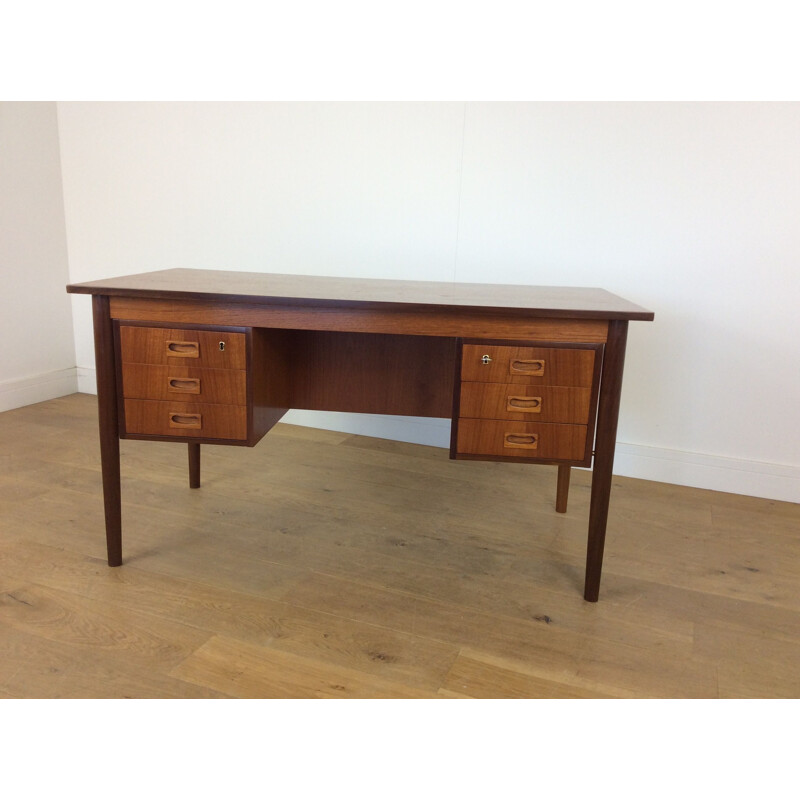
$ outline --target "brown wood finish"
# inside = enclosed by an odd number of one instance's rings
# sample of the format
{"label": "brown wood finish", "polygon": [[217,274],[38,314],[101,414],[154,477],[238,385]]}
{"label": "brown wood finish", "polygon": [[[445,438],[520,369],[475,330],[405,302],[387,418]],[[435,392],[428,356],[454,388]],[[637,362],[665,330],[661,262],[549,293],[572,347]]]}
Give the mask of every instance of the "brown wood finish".
{"label": "brown wood finish", "polygon": [[229,303],[256,303],[260,305],[298,305],[320,309],[329,308],[374,309],[386,312],[419,310],[427,313],[456,308],[460,310],[480,309],[507,313],[511,311],[528,318],[653,320],[653,313],[602,289],[577,287],[530,286],[350,278],[321,276],[269,274],[211,270],[170,269],[67,286],[67,292],[127,297],[180,300],[211,300],[217,307]]}
{"label": "brown wood finish", "polygon": [[592,466],[592,461],[591,457],[582,459],[536,458],[535,460],[525,457],[517,457],[510,455],[505,455],[499,456],[484,454],[458,453],[450,456],[452,459],[460,461],[472,461],[506,463],[515,463],[542,466],[560,466],[566,464],[572,467],[584,467],[588,468]]}
{"label": "brown wood finish", "polygon": [[[465,459],[590,466],[594,428],[597,421],[597,453],[589,525],[585,598],[596,601],[601,570],[627,321],[653,318],[652,313],[601,290],[398,282],[199,271],[169,270],[67,287],[69,292],[94,294],[98,365],[101,441],[110,563],[120,561],[118,436],[184,442],[253,445],[290,406],[414,415],[446,415],[451,396],[455,406],[452,456]],[[488,369],[473,375],[472,352],[459,377],[466,382],[522,387],[505,397],[505,408],[491,414],[541,415],[552,404],[531,410],[552,388],[590,389],[588,424],[465,417],[459,410],[461,393],[456,387],[460,354],[455,342],[462,339],[488,356]],[[134,398],[122,400],[122,363],[170,367],[171,390],[189,396],[202,393],[202,377],[172,371],[182,367],[246,370],[246,403],[242,405]],[[563,505],[566,472],[561,469],[557,504]],[[497,348],[502,375],[492,376],[495,352],[483,348]],[[120,320],[117,353],[113,346],[112,320]],[[314,377],[330,374],[334,364],[337,370],[321,390]],[[199,451],[190,450],[190,470],[199,469]],[[600,355],[609,341],[600,382]],[[218,328],[236,326],[228,339]],[[593,414],[599,392],[599,418]],[[370,371],[378,378],[371,382],[364,377]],[[391,335],[381,342],[374,334]]]}
{"label": "brown wood finish", "polygon": [[200,488],[200,443],[190,442],[188,445],[189,483],[190,488]]}
{"label": "brown wood finish", "polygon": [[185,429],[187,428],[200,430],[203,428],[202,419],[202,413],[172,412],[169,415],[169,428]]}
{"label": "brown wood finish", "polygon": [[509,370],[511,375],[523,375],[529,377],[543,377],[545,373],[545,359],[512,359]]}
{"label": "brown wood finish", "polygon": [[114,567],[122,564],[120,460],[119,453],[119,430],[114,337],[108,297],[95,294],[92,299],[96,372],[100,444],[108,565]]}
{"label": "brown wood finish", "polygon": [[569,318],[533,318],[496,312],[450,309],[427,311],[399,309],[388,312],[378,309],[321,307],[315,306],[275,306],[195,300],[177,301],[116,297],[111,300],[111,313],[115,318],[187,325],[199,324],[353,332],[401,334],[449,337],[495,338],[602,343],[607,339],[607,320]]}
{"label": "brown wood finish", "polygon": [[[112,320],[117,329],[121,324],[130,327],[175,329],[174,324],[150,320],[143,321],[138,319],[134,320],[121,319],[117,318],[112,315]],[[197,323],[192,323],[190,331],[207,331],[246,334],[248,329],[244,326],[209,325]],[[115,333],[117,337],[120,335]]]}
{"label": "brown wood finish", "polygon": [[557,490],[556,505],[556,511],[560,513],[566,513],[567,509],[571,473],[571,469],[570,465],[567,464],[558,466]]}
{"label": "brown wood finish", "polygon": [[249,445],[253,446],[280,420],[289,408],[289,376],[290,350],[288,332],[281,330],[272,330],[255,328],[250,333],[251,339],[249,372],[251,376],[248,406],[251,419]]}
{"label": "brown wood finish", "polygon": [[[594,370],[595,349],[549,348],[522,346],[478,344],[465,344],[463,348],[461,372],[462,381],[558,386],[591,387]],[[521,369],[521,362],[537,369]]]}
{"label": "brown wood finish", "polygon": [[119,325],[122,363],[135,363],[187,367],[245,370],[246,365],[245,334],[211,330],[199,330]]}
{"label": "brown wood finish", "polygon": [[176,430],[173,434],[165,435],[150,433],[146,434],[130,433],[120,434],[120,438],[126,440],[134,440],[155,442],[184,443],[184,444],[193,443],[221,446],[242,447],[246,447],[251,446],[248,438],[240,439],[205,438],[203,435],[195,436],[183,435],[180,431]]}
{"label": "brown wood finish", "polygon": [[533,397],[525,395],[521,395],[509,394],[505,399],[505,411],[522,414],[541,413],[542,409],[542,396],[537,396]]}
{"label": "brown wood finish", "polygon": [[[569,343],[556,345],[491,340],[483,342],[468,341],[462,346],[459,368],[462,379],[460,394],[455,404],[450,458],[520,461],[535,457],[538,463],[556,463],[563,467],[565,461],[577,466],[591,466],[596,402],[599,382],[602,345]],[[488,448],[482,452],[477,449],[476,440],[471,441],[469,451],[460,448],[464,439],[460,429],[467,420],[512,420],[561,424],[578,423],[583,425],[582,445],[573,437],[568,447],[555,450],[542,441],[544,452],[539,452],[541,439],[532,428],[528,428],[528,439],[511,430],[502,431],[495,425],[486,425],[483,440]],[[478,378],[482,376],[503,378],[525,383],[489,383],[465,378]],[[475,424],[467,426],[467,430],[475,432]],[[548,386],[562,381],[566,386]]]}
{"label": "brown wood finish", "polygon": [[247,407],[170,401],[125,399],[126,430],[129,434],[178,436],[244,440],[248,439],[247,414]]}
{"label": "brown wood finish", "polygon": [[598,601],[611,486],[617,427],[628,326],[627,321],[614,320],[609,325],[609,340],[605,348],[601,378],[591,497],[584,593],[585,600],[592,602]]}
{"label": "brown wood finish", "polygon": [[122,376],[124,397],[139,399],[172,400],[237,405],[245,405],[247,401],[246,380],[247,374],[246,370],[203,369],[181,366],[125,363],[122,367]]}
{"label": "brown wood finish", "polygon": [[538,433],[524,433],[526,434],[506,432],[503,438],[503,446],[506,448],[515,448],[537,450],[539,445],[539,439],[540,437]]}
{"label": "brown wood finish", "polygon": [[185,394],[200,395],[202,390],[200,377],[181,377],[169,376],[169,372],[166,379],[166,384],[168,391],[172,394]]}
{"label": "brown wood finish", "polygon": [[454,381],[456,340],[449,338],[309,331],[293,331],[290,340],[290,408],[448,418],[451,414]]}
{"label": "brown wood finish", "polygon": [[171,340],[166,340],[165,358],[170,359],[179,357],[188,358],[199,358],[200,354],[200,350],[199,343],[195,341]]}
{"label": "brown wood finish", "polygon": [[474,418],[506,419],[526,421],[587,424],[589,420],[591,389],[565,386],[533,386],[529,385],[465,382],[461,384],[460,416]]}
{"label": "brown wood finish", "polygon": [[[583,425],[540,423],[460,418],[458,428],[457,449],[459,454],[488,455],[501,456],[505,455],[522,456],[532,459],[561,459],[575,461],[583,460],[586,444],[587,427]],[[537,437],[536,446],[527,451],[532,442],[522,441],[529,436]],[[509,443],[505,437],[510,434],[515,438]]]}

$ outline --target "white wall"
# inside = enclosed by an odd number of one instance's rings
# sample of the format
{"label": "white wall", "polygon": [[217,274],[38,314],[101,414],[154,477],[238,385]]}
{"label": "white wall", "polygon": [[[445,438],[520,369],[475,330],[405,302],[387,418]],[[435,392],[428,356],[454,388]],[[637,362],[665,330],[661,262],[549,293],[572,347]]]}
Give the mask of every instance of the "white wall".
{"label": "white wall", "polygon": [[[795,501],[800,500],[800,339],[796,336],[800,280],[800,104],[617,103],[109,104],[59,103],[59,124],[71,277],[74,282],[171,266],[463,281],[602,286],[657,312],[655,323],[631,323],[616,467],[617,473]],[[447,442],[446,423],[292,412],[291,420],[441,445]],[[78,367],[89,377],[93,365],[90,304],[74,297]]]}
{"label": "white wall", "polygon": [[66,240],[62,195],[56,103],[0,102],[0,412],[77,391],[74,346],[70,305],[65,289],[68,279]]}

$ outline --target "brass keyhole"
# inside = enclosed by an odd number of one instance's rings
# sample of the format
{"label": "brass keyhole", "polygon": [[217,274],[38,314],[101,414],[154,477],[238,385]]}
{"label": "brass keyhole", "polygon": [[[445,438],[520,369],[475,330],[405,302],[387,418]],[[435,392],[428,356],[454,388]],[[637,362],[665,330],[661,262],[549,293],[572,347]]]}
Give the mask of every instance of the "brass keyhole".
{"label": "brass keyhole", "polygon": [[492,361],[491,357],[487,354],[482,356],[481,360],[483,364],[488,364]]}
{"label": "brass keyhole", "polygon": [[224,341],[220,341],[219,344],[219,349],[220,351],[224,351],[225,347],[225,343]]}

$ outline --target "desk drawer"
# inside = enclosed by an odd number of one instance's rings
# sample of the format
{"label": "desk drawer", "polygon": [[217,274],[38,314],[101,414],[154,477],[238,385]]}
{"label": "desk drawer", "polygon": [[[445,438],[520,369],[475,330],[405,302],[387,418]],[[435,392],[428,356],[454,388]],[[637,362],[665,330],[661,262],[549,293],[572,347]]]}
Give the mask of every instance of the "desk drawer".
{"label": "desk drawer", "polygon": [[246,371],[240,370],[198,369],[184,366],[158,365],[127,363],[122,365],[123,393],[125,398],[137,399],[172,400],[186,402],[237,405],[246,405]]}
{"label": "desk drawer", "polygon": [[580,387],[591,388],[594,370],[595,350],[574,348],[550,348],[504,345],[464,344],[462,356],[461,381]]}
{"label": "desk drawer", "polygon": [[126,399],[124,403],[126,432],[130,434],[239,440],[247,440],[247,410],[246,406],[135,399]]}
{"label": "desk drawer", "polygon": [[461,384],[460,403],[460,417],[504,420],[589,424],[591,389],[570,387],[465,382]]}
{"label": "desk drawer", "polygon": [[244,333],[233,333],[224,331],[142,327],[138,326],[119,325],[121,357],[123,363],[187,366],[198,368],[231,369],[242,370],[246,369],[246,338]]}
{"label": "desk drawer", "polygon": [[459,454],[519,458],[535,460],[561,460],[582,461],[585,456],[588,427],[580,425],[471,419],[461,418],[458,425],[457,450]]}

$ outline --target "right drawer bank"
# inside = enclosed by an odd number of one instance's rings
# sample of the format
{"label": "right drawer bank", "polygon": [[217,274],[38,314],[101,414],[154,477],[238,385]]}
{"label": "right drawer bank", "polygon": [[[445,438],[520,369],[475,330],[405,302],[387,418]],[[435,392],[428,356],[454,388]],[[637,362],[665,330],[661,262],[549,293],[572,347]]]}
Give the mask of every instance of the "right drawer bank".
{"label": "right drawer bank", "polygon": [[587,344],[567,345],[542,345],[531,343],[494,343],[466,342],[461,345],[460,379],[457,384],[451,456],[455,458],[481,458],[517,461],[561,462],[588,466],[591,462],[602,345]]}

